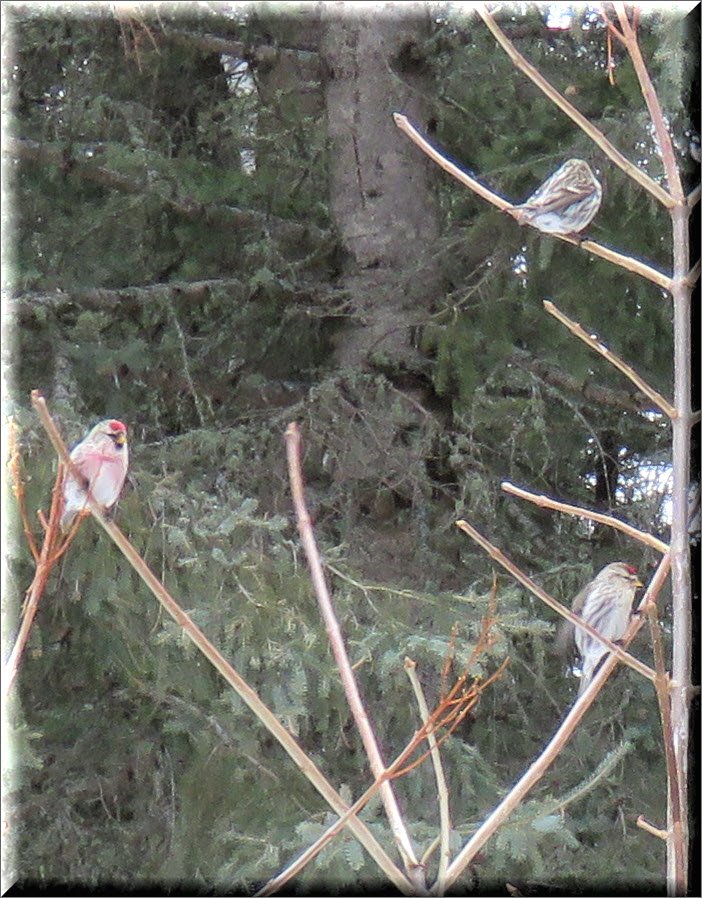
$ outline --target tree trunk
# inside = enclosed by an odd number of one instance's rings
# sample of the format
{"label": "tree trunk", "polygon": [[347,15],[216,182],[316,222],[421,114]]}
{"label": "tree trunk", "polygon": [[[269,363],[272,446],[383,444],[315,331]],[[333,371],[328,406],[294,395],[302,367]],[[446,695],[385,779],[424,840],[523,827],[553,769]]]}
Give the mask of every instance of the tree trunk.
{"label": "tree trunk", "polygon": [[339,286],[350,291],[358,315],[338,336],[335,361],[342,367],[367,367],[382,363],[382,368],[416,367],[420,354],[412,352],[412,331],[430,309],[438,273],[431,257],[439,229],[428,164],[412,145],[398,134],[391,113],[401,111],[426,130],[427,115],[423,99],[429,68],[418,47],[430,28],[429,11],[410,7],[392,13],[343,16],[325,6],[323,13],[322,53],[330,152],[330,209],[345,252]]}

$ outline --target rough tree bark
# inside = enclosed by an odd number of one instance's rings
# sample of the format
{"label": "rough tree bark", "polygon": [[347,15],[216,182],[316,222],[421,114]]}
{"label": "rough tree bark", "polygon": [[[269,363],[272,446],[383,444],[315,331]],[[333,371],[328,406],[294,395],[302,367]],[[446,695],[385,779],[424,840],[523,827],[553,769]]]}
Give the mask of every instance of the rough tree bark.
{"label": "rough tree bark", "polygon": [[429,29],[429,10],[408,6],[396,11],[342,17],[332,7],[323,7],[321,44],[330,148],[330,207],[345,253],[340,279],[355,298],[358,317],[339,334],[336,360],[341,367],[367,367],[374,361],[386,370],[412,365],[412,325],[419,322],[430,307],[438,275],[431,258],[439,228],[428,165],[406,141],[400,140],[391,116],[399,108],[426,129],[427,121],[422,85],[430,72],[418,46]]}

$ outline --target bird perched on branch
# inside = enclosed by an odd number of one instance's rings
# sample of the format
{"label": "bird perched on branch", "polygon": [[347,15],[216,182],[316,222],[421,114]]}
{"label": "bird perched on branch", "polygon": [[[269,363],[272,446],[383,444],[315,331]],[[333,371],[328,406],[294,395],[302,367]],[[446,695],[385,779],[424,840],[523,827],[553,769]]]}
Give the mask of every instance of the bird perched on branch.
{"label": "bird perched on branch", "polygon": [[570,159],[559,168],[522,204],[509,207],[506,211],[511,212],[519,225],[528,224],[543,232],[565,235],[577,234],[589,225],[599,210],[602,196],[601,185],[586,162],[578,159]]}
{"label": "bird perched on branch", "polygon": [[119,420],[105,420],[95,425],[86,437],[74,447],[70,454],[73,466],[81,476],[80,480],[67,470],[63,491],[63,507],[60,524],[61,530],[65,535],[78,514],[88,507],[86,489],[90,491],[91,497],[106,513],[114,506],[118,499],[127,473],[128,461],[127,431],[125,425]]}
{"label": "bird perched on branch", "polygon": [[[628,625],[636,590],[644,585],[638,579],[636,568],[623,562],[607,564],[575,597],[571,607],[572,612],[580,616],[600,633],[613,641],[619,640],[624,634]],[[589,684],[597,668],[609,651],[602,644],[584,630],[565,620],[560,625],[557,639],[560,649],[566,648],[573,638],[581,659],[582,673],[578,695],[582,694]]]}

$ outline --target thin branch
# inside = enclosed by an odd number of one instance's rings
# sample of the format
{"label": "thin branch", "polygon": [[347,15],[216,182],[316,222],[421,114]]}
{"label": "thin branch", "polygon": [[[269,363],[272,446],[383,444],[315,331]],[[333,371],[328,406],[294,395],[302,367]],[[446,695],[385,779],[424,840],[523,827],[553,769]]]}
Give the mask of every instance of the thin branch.
{"label": "thin branch", "polygon": [[145,305],[163,300],[170,300],[175,297],[193,303],[206,301],[213,291],[219,290],[241,296],[245,286],[239,277],[206,279],[195,281],[173,281],[144,285],[129,286],[115,289],[99,288],[84,290],[57,291],[50,293],[37,293],[31,292],[8,296],[7,302],[11,309],[23,318],[37,313],[46,314],[46,312],[56,313],[72,307],[97,311],[113,311],[116,305],[124,306]]}
{"label": "thin branch", "polygon": [[557,365],[544,359],[536,357],[524,349],[514,346],[506,360],[535,375],[546,384],[580,397],[591,405],[595,405],[638,413],[649,410],[650,404],[645,394],[641,393],[632,394],[598,385],[574,376]]}
{"label": "thin branch", "polygon": [[[450,839],[451,827],[448,791],[440,753],[434,733],[428,730],[427,737],[436,780],[440,822],[440,851],[437,878],[432,890],[432,894],[444,896],[446,871],[450,860]],[[415,695],[423,725],[427,725],[430,715],[426,700],[416,672],[416,662],[409,658],[405,658],[404,667]]]}
{"label": "thin branch", "polygon": [[[475,833],[450,865],[447,874],[447,888],[459,876],[489,839],[519,805],[534,785],[539,781],[561,752],[586,712],[594,701],[598,693],[618,663],[618,658],[612,654],[606,658],[583,694],[579,697],[545,749]],[[670,556],[666,555],[660,562],[641,603],[654,602],[664,583],[670,568]],[[622,642],[627,646],[644,623],[643,616],[633,616]]]}
{"label": "thin branch", "polygon": [[531,492],[517,486],[508,481],[502,481],[501,488],[506,492],[530,502],[540,507],[548,508],[578,517],[594,521],[613,528],[625,533],[633,538],[650,546],[662,554],[666,554],[669,550],[669,546],[652,535],[638,529],[629,524],[610,515],[589,510],[578,506],[566,504],[550,498],[542,494]]}
{"label": "thin branch", "polygon": [[630,380],[671,420],[677,416],[677,410],[660,393],[653,388],[626,363],[610,350],[593,335],[587,333],[580,324],[572,320],[555,306],[552,302],[546,300],[542,303],[547,312],[558,320],[572,333],[624,374]]}
{"label": "thin branch", "polygon": [[685,285],[690,288],[693,288],[700,276],[701,265],[701,261],[702,260],[698,259],[688,273],[685,278]]}
{"label": "thin branch", "polygon": [[[99,506],[88,496],[88,504],[93,516],[118,547],[134,569],[165,610],[240,697],[258,719],[278,741],[297,766],[337,814],[342,815],[348,811],[348,806],[317,766],[254,691],[213,645],[172,597],[146,564],[120,529],[104,517]],[[403,894],[416,894],[415,887],[395,864],[362,821],[353,816],[348,819],[349,828],[387,876]],[[65,445],[47,409],[45,401],[37,391],[32,391],[32,403],[61,461],[68,466],[70,462]]]}
{"label": "thin branch", "polygon": [[[290,483],[300,536],[305,552],[315,593],[337,665],[346,697],[364,746],[374,778],[379,779],[385,774],[386,766],[382,757],[351,666],[330,596],[305,500],[301,468],[301,440],[299,426],[293,422],[287,428],[285,434]],[[401,814],[390,782],[382,782],[380,793],[390,825],[408,874],[418,888],[424,889],[423,874]]]}
{"label": "thin branch", "polygon": [[173,326],[177,334],[181,356],[183,374],[193,400],[200,425],[204,429],[206,426],[206,421],[200,398],[197,392],[194,381],[192,377],[186,346],[185,336],[177,316],[174,303],[171,300],[167,305],[169,315]]}
{"label": "thin branch", "polygon": [[24,482],[21,470],[21,460],[18,445],[18,429],[15,421],[11,420],[9,424],[8,445],[8,453],[9,459],[7,465],[12,484],[12,489],[18,505],[24,533],[30,551],[34,559],[35,564],[39,562],[40,552],[37,547],[35,538],[30,526],[26,508]]}
{"label": "thin branch", "polygon": [[619,19],[623,41],[633,65],[657,138],[672,202],[666,204],[670,209],[674,205],[685,203],[685,198],[675,156],[675,152],[666,122],[655,90],[639,47],[635,31],[629,22],[624,3],[616,2],[613,5]]}
{"label": "thin branch", "polygon": [[3,698],[8,696],[18,671],[41,600],[56,559],[56,550],[60,540],[60,527],[59,523],[63,504],[63,487],[65,470],[64,466],[60,464],[52,491],[52,499],[49,519],[31,585],[27,590],[18,634],[3,671],[2,686]]}
{"label": "thin branch", "polygon": [[678,416],[672,420],[672,465],[673,471],[670,549],[672,573],[673,620],[672,629],[672,687],[670,691],[670,714],[677,786],[677,796],[668,776],[666,860],[667,888],[668,895],[683,895],[688,893],[689,845],[688,830],[688,751],[690,726],[692,609],[690,559],[687,504],[689,491],[691,406],[691,356],[692,350],[691,317],[690,251],[688,221],[691,209],[685,197],[669,130],[640,49],[635,30],[629,22],[625,5],[619,1],[613,5],[618,17],[625,45],[629,53],[650,116],[671,194],[676,202],[671,211],[673,246],[673,276],[671,293],[673,302],[674,386],[673,402]]}
{"label": "thin branch", "polygon": [[[426,139],[420,133],[409,121],[406,116],[394,112],[393,118],[397,127],[402,131],[430,158],[465,186],[502,211],[511,213],[512,204],[487,188],[449,160]],[[662,272],[632,257],[621,254],[593,241],[577,239],[568,235],[551,234],[551,236],[576,246],[629,271],[639,275],[656,284],[667,291],[671,290],[671,278]]]}
{"label": "thin branch", "polygon": [[612,162],[645,189],[667,208],[671,208],[676,202],[658,183],[632,163],[584,116],[549,83],[537,69],[533,66],[520,54],[498,26],[492,16],[483,5],[479,5],[476,10],[497,41],[513,62],[543,93],[584,131]]}
{"label": "thin branch", "polygon": [[[342,831],[352,817],[360,812],[379,790],[384,782],[404,774],[425,760],[430,752],[425,752],[416,762],[405,767],[405,763],[429,734],[451,723],[450,728],[441,737],[442,742],[477,702],[482,692],[498,678],[505,669],[507,661],[506,659],[493,674],[479,684],[473,682],[465,699],[463,708],[455,715],[455,719],[450,721],[453,712],[445,713],[454,698],[461,692],[467,678],[467,673],[460,677],[452,689],[447,699],[442,700],[428,720],[413,736],[408,744],[383,773],[359,798],[355,803],[294,861],[279,874],[267,882],[256,896],[269,895],[277,891],[298,873],[337,835]],[[468,667],[487,645],[487,633],[484,625],[479,640],[472,652]]]}
{"label": "thin branch", "polygon": [[635,670],[649,680],[654,681],[656,676],[654,671],[624,650],[618,645],[604,636],[588,623],[568,609],[538,586],[496,547],[464,520],[458,520],[455,525],[482,547],[495,560],[501,565],[529,590],[546,604],[567,620],[584,630],[603,645],[621,661]]}
{"label": "thin branch", "polygon": [[652,825],[646,821],[644,817],[640,815],[636,821],[636,826],[656,837],[664,841],[668,839],[668,834],[667,830],[662,830]]}
{"label": "thin branch", "polygon": [[681,826],[674,823],[681,820],[680,790],[673,738],[673,730],[671,720],[669,680],[665,665],[663,642],[656,603],[645,605],[644,610],[648,619],[657,677],[654,683],[659,707],[667,776],[668,798],[673,825],[673,831],[666,834],[666,838],[672,839],[674,843],[674,855],[679,858],[685,852],[681,843],[683,833]]}
{"label": "thin branch", "polygon": [[374,783],[311,845],[279,874],[272,878],[255,894],[254,898],[271,895],[278,891],[308,864],[355,818],[378,792],[384,783],[390,780],[413,753],[428,733],[430,727],[424,728],[416,733],[405,748]]}

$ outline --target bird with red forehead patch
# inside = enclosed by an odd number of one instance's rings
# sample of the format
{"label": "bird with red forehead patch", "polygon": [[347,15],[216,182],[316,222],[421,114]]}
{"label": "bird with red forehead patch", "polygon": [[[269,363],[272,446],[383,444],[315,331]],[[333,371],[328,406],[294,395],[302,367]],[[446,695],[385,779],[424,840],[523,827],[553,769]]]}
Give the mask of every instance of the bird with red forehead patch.
{"label": "bird with red forehead patch", "polygon": [[63,492],[63,507],[60,525],[63,533],[67,532],[77,515],[87,510],[87,490],[95,502],[106,512],[113,508],[118,499],[126,477],[128,464],[127,428],[120,420],[109,419],[97,423],[84,439],[75,446],[70,454],[74,469],[80,476],[80,480],[67,470]]}
{"label": "bird with red forehead patch", "polygon": [[[604,636],[613,641],[621,639],[628,626],[636,590],[643,586],[638,576],[636,567],[623,562],[614,562],[604,567],[574,598],[571,609]],[[565,620],[559,631],[559,642],[563,645],[573,638],[581,659],[582,673],[578,695],[584,692],[608,651],[599,641],[582,629]]]}

